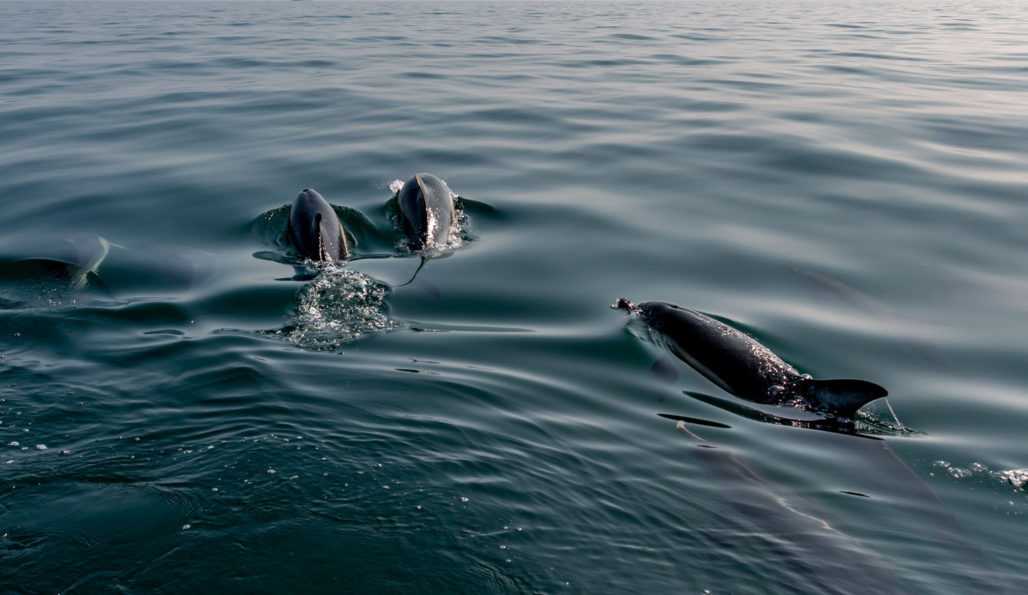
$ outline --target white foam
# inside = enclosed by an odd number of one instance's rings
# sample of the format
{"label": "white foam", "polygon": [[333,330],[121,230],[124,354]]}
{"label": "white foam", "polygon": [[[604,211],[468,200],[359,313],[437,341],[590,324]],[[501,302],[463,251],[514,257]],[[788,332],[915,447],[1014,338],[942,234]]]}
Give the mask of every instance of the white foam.
{"label": "white foam", "polygon": [[975,461],[966,467],[956,466],[945,460],[938,460],[933,463],[933,467],[944,470],[949,475],[955,479],[982,478],[999,481],[1010,485],[1017,491],[1023,491],[1028,483],[1028,468],[1018,468],[1002,470],[993,470],[981,463]]}
{"label": "white foam", "polygon": [[301,347],[320,350],[330,350],[369,334],[389,330],[395,326],[386,316],[384,302],[387,289],[385,285],[362,273],[343,268],[330,266],[325,268],[316,278],[301,290],[292,328],[285,334],[288,340]]}

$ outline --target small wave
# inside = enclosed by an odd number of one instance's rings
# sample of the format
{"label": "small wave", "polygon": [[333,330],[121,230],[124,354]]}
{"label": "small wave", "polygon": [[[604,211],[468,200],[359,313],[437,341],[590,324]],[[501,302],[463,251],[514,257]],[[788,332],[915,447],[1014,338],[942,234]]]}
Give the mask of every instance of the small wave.
{"label": "small wave", "polygon": [[298,304],[292,325],[275,333],[283,336],[290,342],[305,349],[320,350],[331,350],[370,334],[391,330],[397,325],[387,317],[385,298],[388,292],[387,286],[362,273],[329,265],[323,268],[320,273],[300,291]]}
{"label": "small wave", "polygon": [[1028,468],[1018,468],[1002,470],[994,470],[979,462],[974,462],[966,467],[961,467],[944,460],[938,460],[931,465],[935,468],[941,469],[955,479],[982,478],[994,480],[1011,485],[1015,491],[1023,492],[1028,484]]}

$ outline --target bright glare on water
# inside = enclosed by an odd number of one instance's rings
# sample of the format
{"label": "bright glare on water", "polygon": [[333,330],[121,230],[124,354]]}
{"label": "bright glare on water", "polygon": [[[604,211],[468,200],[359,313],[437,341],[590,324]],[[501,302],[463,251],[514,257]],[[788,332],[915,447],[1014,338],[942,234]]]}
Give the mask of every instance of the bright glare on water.
{"label": "bright glare on water", "polygon": [[[0,593],[1024,593],[1028,547],[1028,2],[976,1],[405,2],[120,2],[0,1]],[[702,311],[754,337],[804,374],[878,382],[890,396],[863,409],[853,434],[819,430],[806,412],[787,407],[751,408],[681,361],[610,303],[622,296],[638,302],[661,300]],[[393,198],[402,183],[421,171],[436,174],[460,197],[451,239],[425,254],[405,242]],[[288,206],[303,188],[316,188],[337,210],[355,254],[348,264],[298,262],[287,247]]]}

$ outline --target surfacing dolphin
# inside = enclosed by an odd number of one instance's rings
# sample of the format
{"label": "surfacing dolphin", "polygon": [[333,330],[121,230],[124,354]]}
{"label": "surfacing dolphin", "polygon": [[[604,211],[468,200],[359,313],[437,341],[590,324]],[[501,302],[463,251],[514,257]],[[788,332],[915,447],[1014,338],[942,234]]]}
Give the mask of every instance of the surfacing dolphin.
{"label": "surfacing dolphin", "polygon": [[722,389],[742,399],[765,404],[797,404],[809,409],[852,418],[863,405],[887,395],[886,389],[868,381],[844,379],[818,380],[801,373],[753,338],[704,314],[664,302],[648,302],[636,305],[623,297],[612,306],[635,314],[662,338],[668,349]]}
{"label": "surfacing dolphin", "polygon": [[102,236],[85,234],[74,234],[59,241],[45,237],[38,247],[30,247],[29,250],[38,250],[47,256],[32,256],[11,259],[10,261],[0,255],[0,278],[15,280],[48,277],[53,277],[67,282],[69,289],[77,291],[85,288],[92,282],[100,285],[99,269],[107,257],[112,246],[122,247],[110,242]]}
{"label": "surfacing dolphin", "polygon": [[288,236],[293,247],[302,256],[313,261],[342,261],[348,257],[350,251],[343,228],[336,213],[329,203],[315,190],[307,188],[300,193],[290,208]]}
{"label": "surfacing dolphin", "polygon": [[398,193],[397,199],[401,224],[413,250],[421,250],[445,247],[457,222],[453,194],[445,182],[433,175],[425,173],[419,173],[405,183]]}

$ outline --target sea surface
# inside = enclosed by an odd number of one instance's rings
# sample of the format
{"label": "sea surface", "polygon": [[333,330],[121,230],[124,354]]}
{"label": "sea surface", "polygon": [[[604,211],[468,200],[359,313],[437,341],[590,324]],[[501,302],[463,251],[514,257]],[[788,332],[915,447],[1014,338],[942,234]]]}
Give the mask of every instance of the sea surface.
{"label": "sea surface", "polygon": [[[0,2],[0,593],[1024,593],[1028,563],[1028,2],[696,1],[688,2]],[[851,432],[821,431],[795,407],[751,408],[678,361],[611,303],[623,296],[635,301],[663,300],[705,312],[756,337],[804,373],[879,382],[891,395],[865,408]],[[390,189],[418,172],[436,173],[460,196],[461,225],[446,248],[424,257],[403,242]],[[308,186],[339,208],[356,254],[346,265],[315,266],[292,259],[282,241],[289,203]]]}

